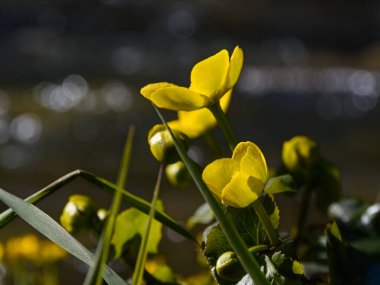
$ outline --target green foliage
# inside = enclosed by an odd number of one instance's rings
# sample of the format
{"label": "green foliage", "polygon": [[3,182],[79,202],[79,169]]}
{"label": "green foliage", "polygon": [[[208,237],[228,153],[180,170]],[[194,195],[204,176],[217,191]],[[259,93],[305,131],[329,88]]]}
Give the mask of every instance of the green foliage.
{"label": "green foliage", "polygon": [[[125,247],[127,243],[137,235],[141,237],[145,234],[146,227],[147,223],[149,217],[148,216],[133,208],[121,212],[116,219],[115,230],[113,235],[111,244],[113,245],[115,252],[115,256],[112,258],[119,258],[122,254]],[[153,253],[158,253],[158,245],[161,239],[162,233],[162,224],[156,221],[152,222],[151,237],[149,240],[147,248],[148,252]],[[162,202],[158,202],[157,207],[158,210],[163,210]]]}
{"label": "green foliage", "polygon": [[197,208],[193,215],[188,219],[187,223],[187,227],[191,229],[192,228],[196,225],[199,224],[208,224],[212,222],[215,218],[214,214],[208,203],[203,204]]}
{"label": "green foliage", "polygon": [[264,191],[270,195],[273,195],[286,192],[296,192],[295,185],[296,187],[295,182],[292,176],[287,174],[288,175],[283,175],[271,178],[267,181],[265,186]]}
{"label": "green foliage", "polygon": [[[52,241],[57,244],[71,254],[92,267],[94,263],[92,254],[81,244],[75,239],[56,222],[46,214],[33,205],[1,189],[0,190],[0,199],[7,205],[25,221]],[[106,267],[104,273],[104,278],[108,284],[127,284],[116,274],[110,268]]]}
{"label": "green foliage", "polygon": [[379,216],[379,204],[367,205],[369,204],[353,199],[345,199],[330,206],[329,214],[336,219],[336,222],[329,224],[326,229],[328,261],[329,262],[331,285],[350,284],[378,284],[380,280],[379,274],[380,264],[380,233],[375,230]]}

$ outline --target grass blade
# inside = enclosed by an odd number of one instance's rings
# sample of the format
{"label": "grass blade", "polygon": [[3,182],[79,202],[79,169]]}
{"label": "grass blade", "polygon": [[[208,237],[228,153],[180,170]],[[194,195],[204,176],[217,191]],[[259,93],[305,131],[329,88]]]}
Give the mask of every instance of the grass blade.
{"label": "grass blade", "polygon": [[[60,225],[44,212],[33,205],[11,194],[0,188],[0,200],[2,201],[11,208],[25,221],[46,237],[64,249],[71,254],[90,266],[93,264],[93,255],[80,243],[65,230]],[[108,284],[117,285],[121,284],[125,285],[127,283],[108,267],[105,270],[104,278]]]}
{"label": "grass blade", "polygon": [[[146,201],[128,192],[121,188],[119,188],[113,183],[103,178],[83,170],[75,170],[58,179],[47,186],[26,198],[25,201],[29,202],[34,204],[42,200],[76,178],[80,177],[93,184],[110,193],[114,193],[116,191],[122,192],[124,201],[129,205],[148,215],[150,208],[150,204]],[[155,219],[184,237],[197,243],[196,239],[192,235],[192,234],[164,212],[156,210],[155,213]],[[15,217],[17,213],[11,209],[8,209],[0,214],[0,229],[9,223]]]}
{"label": "grass blade", "polygon": [[234,250],[247,273],[248,273],[256,285],[269,285],[269,282],[261,271],[259,265],[254,257],[250,254],[246,245],[235,227],[225,215],[221,206],[216,200],[206,185],[203,181],[201,176],[192,160],[187,156],[186,152],[178,142],[162,115],[156,106],[153,105],[159,117],[169,132],[177,150],[181,158],[188,169],[195,183],[206,201],[212,209],[227,239]]}
{"label": "grass blade", "polygon": [[161,164],[159,170],[157,180],[155,187],[151,204],[151,208],[149,212],[149,218],[147,224],[145,233],[142,239],[137,260],[135,270],[133,276],[133,281],[132,285],[140,285],[142,282],[143,275],[145,268],[145,263],[147,255],[147,247],[150,235],[150,231],[157,201],[158,199],[160,188],[164,166],[165,165]]}
{"label": "grass blade", "polygon": [[[103,278],[102,279],[104,265],[107,263],[109,252],[110,243],[114,228],[116,218],[119,211],[122,199],[122,191],[115,191],[113,199],[109,216],[108,216],[106,224],[102,232],[101,238],[100,238],[96,252],[96,256],[94,265],[89,270],[84,283],[86,285],[96,284],[97,285],[101,285]],[[118,175],[117,184],[118,188],[122,188],[124,187],[129,170],[131,158],[133,141],[134,135],[134,127],[130,127],[129,130],[127,140],[124,149]]]}

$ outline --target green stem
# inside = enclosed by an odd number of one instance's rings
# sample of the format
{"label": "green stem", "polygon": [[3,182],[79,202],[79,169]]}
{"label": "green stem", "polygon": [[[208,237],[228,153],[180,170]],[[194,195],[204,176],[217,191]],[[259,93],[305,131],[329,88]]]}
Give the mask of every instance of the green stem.
{"label": "green stem", "polygon": [[257,245],[253,246],[248,249],[251,254],[254,254],[260,252],[265,251],[269,248],[268,247],[267,245]]}
{"label": "green stem", "polygon": [[161,164],[159,170],[157,179],[151,203],[151,207],[149,213],[149,218],[147,222],[146,229],[145,233],[142,239],[136,263],[136,268],[133,275],[133,281],[132,285],[139,285],[142,283],[143,275],[145,267],[144,267],[147,255],[147,247],[150,235],[150,232],[156,206],[159,194],[162,177],[163,170],[164,168],[164,164]]}
{"label": "green stem", "polygon": [[[208,108],[213,114],[218,123],[218,124],[228,143],[232,152],[237,145],[238,141],[233,131],[230,123],[222,109],[219,102],[217,102],[212,106]],[[268,215],[262,206],[261,201],[256,201],[254,207],[256,213],[259,217],[262,224],[270,240],[273,245],[280,243],[277,231],[273,227],[271,223]]]}
{"label": "green stem", "polygon": [[296,246],[302,238],[303,233],[304,229],[305,223],[307,219],[308,212],[311,198],[312,191],[311,190],[310,184],[308,181],[305,185],[304,192],[303,190],[302,196],[301,207],[298,218],[297,226],[297,230],[295,239],[294,244]]}
{"label": "green stem", "polygon": [[215,118],[221,130],[227,141],[232,152],[236,146],[238,142],[238,141],[227,118],[220,105],[219,101],[212,106],[208,108],[211,111]]}
{"label": "green stem", "polygon": [[[120,207],[122,201],[123,195],[121,191],[116,191],[114,194],[109,216],[108,217],[98,244],[95,257],[95,261],[94,265],[90,268],[87,274],[85,279],[84,284],[88,285],[92,284],[101,285],[103,282],[103,272],[109,256],[111,239],[113,231],[114,231],[115,223]],[[129,129],[127,139],[120,164],[117,181],[117,188],[123,188],[126,182],[130,166],[131,157],[134,134],[134,128],[132,125]]]}
{"label": "green stem", "polygon": [[252,206],[261,223],[262,224],[267,235],[272,245],[278,245],[280,242],[279,236],[277,231],[274,229],[269,217],[262,204],[259,200],[256,200],[256,201],[252,203]]}
{"label": "green stem", "polygon": [[214,153],[216,155],[219,157],[222,156],[223,153],[212,131],[208,131],[203,134],[203,138],[204,138],[208,146]]}

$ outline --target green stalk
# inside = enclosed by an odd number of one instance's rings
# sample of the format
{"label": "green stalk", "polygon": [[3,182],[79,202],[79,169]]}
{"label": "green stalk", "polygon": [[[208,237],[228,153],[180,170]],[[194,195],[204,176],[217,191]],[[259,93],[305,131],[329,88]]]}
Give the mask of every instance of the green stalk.
{"label": "green stalk", "polygon": [[223,153],[212,131],[210,130],[209,130],[202,135],[208,146],[214,154],[218,156],[218,157],[222,156]]}
{"label": "green stalk", "polygon": [[262,224],[267,235],[270,241],[271,245],[278,245],[280,242],[279,236],[277,231],[274,229],[269,217],[262,204],[261,201],[257,200],[256,201],[252,203],[252,206],[261,223]]}
{"label": "green stalk", "polygon": [[203,180],[195,164],[188,156],[182,146],[177,140],[158,109],[153,105],[159,117],[169,132],[176,148],[181,158],[188,169],[195,183],[206,201],[212,209],[228,241],[235,252],[247,273],[248,273],[256,285],[269,285],[268,281],[261,270],[259,265],[255,258],[250,254],[246,245],[236,228],[225,214],[221,206],[214,197]]}
{"label": "green stalk", "polygon": [[[101,285],[103,281],[103,271],[104,267],[108,260],[110,244],[114,228],[116,218],[119,211],[123,196],[121,191],[115,191],[109,215],[108,217],[96,250],[96,257],[94,265],[90,269],[87,274],[84,284],[89,285],[95,284],[97,285]],[[132,125],[129,130],[127,139],[120,164],[117,182],[117,187],[122,188],[124,187],[129,170],[132,151],[133,140],[134,134],[134,128]]]}
{"label": "green stalk", "polygon": [[[212,106],[208,108],[213,114],[219,126],[229,145],[232,152],[233,152],[235,148],[238,143],[236,136],[227,117],[223,111],[220,105],[219,101]],[[277,244],[280,242],[277,231],[273,227],[271,223],[268,215],[264,209],[260,201],[257,200],[254,204],[254,208],[270,240],[272,244]]]}
{"label": "green stalk", "polygon": [[303,234],[305,223],[306,222],[311,198],[312,190],[310,186],[310,182],[306,182],[305,187],[303,190],[301,203],[301,207],[298,218],[297,227],[297,231],[296,236],[294,242],[294,246],[297,246],[301,239]]}
{"label": "green stalk", "polygon": [[157,180],[154,191],[153,196],[151,203],[151,207],[149,213],[149,219],[148,219],[145,233],[142,239],[136,263],[136,267],[133,276],[133,281],[132,285],[140,285],[143,280],[143,275],[145,268],[145,263],[147,255],[147,247],[150,235],[150,232],[153,219],[156,205],[158,199],[160,188],[164,166],[164,164],[161,164],[159,170]]}
{"label": "green stalk", "polygon": [[209,107],[209,109],[212,113],[217,121],[218,125],[226,139],[232,152],[236,146],[238,142],[238,141],[227,118],[220,105],[219,101],[217,101],[213,106]]}

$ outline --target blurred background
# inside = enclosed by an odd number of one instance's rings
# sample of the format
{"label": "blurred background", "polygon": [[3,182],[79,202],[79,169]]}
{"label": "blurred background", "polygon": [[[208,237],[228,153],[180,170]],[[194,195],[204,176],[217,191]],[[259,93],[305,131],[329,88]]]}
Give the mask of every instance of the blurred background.
{"label": "blurred background", "polygon": [[[2,0],[0,6],[0,187],[21,197],[27,196],[67,173],[78,168],[88,170],[108,179],[115,180],[128,126],[133,123],[137,128],[132,166],[126,189],[137,195],[150,199],[158,166],[150,154],[146,139],[147,132],[158,120],[151,105],[138,93],[141,87],[151,82],[167,81],[188,86],[192,65],[224,48],[232,51],[237,44],[243,48],[245,55],[244,67],[229,110],[232,124],[241,140],[254,140],[262,149],[271,167],[280,165],[282,142],[295,135],[306,134],[318,141],[323,155],[338,166],[342,173],[345,194],[371,201],[376,200],[380,183],[380,107],[379,103],[380,79],[380,3],[373,1],[226,1],[206,0],[188,1],[116,0],[74,1],[68,0],[44,1]],[[165,182],[162,194],[168,213],[184,223],[202,201],[196,188],[174,190]],[[91,194],[101,206],[108,207],[110,199],[102,190],[79,180],[67,186],[39,205],[56,219],[69,196],[74,193]],[[166,240],[163,244],[163,250],[176,271],[185,274],[195,271],[192,245],[165,230]],[[13,235],[33,230],[18,219],[1,232],[0,239],[4,241]],[[200,139],[191,150],[201,163],[208,160]],[[65,272],[85,271],[84,267],[73,265],[76,261],[70,260],[65,263]],[[282,218],[289,221],[296,212],[297,205],[282,213]],[[175,114],[167,111],[166,118],[174,118]],[[67,274],[74,284],[82,283]],[[188,265],[183,263],[184,254]]]}

